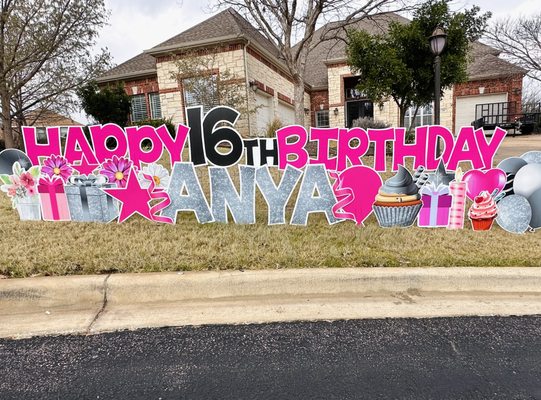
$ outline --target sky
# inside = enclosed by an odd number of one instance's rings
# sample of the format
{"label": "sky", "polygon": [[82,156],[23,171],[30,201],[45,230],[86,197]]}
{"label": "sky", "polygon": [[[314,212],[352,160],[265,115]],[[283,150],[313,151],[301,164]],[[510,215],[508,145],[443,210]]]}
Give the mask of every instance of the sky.
{"label": "sky", "polygon": [[[106,6],[111,11],[109,26],[103,29],[97,44],[98,48],[105,47],[109,49],[115,64],[119,64],[187,29],[212,16],[210,0],[106,0]],[[474,4],[480,6],[483,11],[491,11],[494,19],[504,18],[510,15],[515,16],[526,15],[541,11],[540,0],[457,0],[453,2],[453,7],[457,10],[470,7]],[[84,123],[89,122],[83,112],[72,115],[77,120]]]}

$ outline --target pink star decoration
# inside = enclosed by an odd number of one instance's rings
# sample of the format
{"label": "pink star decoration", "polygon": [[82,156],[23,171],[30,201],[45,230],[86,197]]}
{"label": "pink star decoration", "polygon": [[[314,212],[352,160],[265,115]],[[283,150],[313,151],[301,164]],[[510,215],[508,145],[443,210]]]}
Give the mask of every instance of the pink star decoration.
{"label": "pink star decoration", "polygon": [[136,213],[153,222],[154,219],[151,213],[151,205],[150,207],[151,196],[148,189],[142,188],[135,173],[130,173],[128,177],[127,183],[124,188],[112,188],[104,189],[102,190],[122,203],[118,222],[121,223]]}
{"label": "pink star decoration", "polygon": [[78,171],[80,175],[87,175],[87,176],[91,174],[96,170],[99,165],[100,164],[92,164],[88,162],[87,157],[83,156],[80,162],[80,164],[76,165],[72,165],[72,167]]}

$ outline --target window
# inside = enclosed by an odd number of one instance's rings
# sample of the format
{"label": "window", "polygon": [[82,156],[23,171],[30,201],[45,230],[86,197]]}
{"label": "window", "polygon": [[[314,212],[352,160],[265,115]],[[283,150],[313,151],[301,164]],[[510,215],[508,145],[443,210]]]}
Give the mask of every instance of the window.
{"label": "window", "polygon": [[46,128],[44,127],[37,127],[36,130],[36,137],[38,141],[43,141],[47,140]]}
{"label": "window", "polygon": [[202,105],[205,113],[213,107],[219,105],[217,82],[217,75],[205,75],[203,76],[199,76],[183,79],[184,97],[185,107],[189,107]]}
{"label": "window", "polygon": [[136,122],[148,119],[146,96],[143,94],[139,95],[135,95],[131,97],[131,114],[132,122]]}
{"label": "window", "polygon": [[149,98],[151,117],[153,119],[158,119],[162,118],[161,104],[160,99],[159,93],[151,93],[149,94]]}
{"label": "window", "polygon": [[316,114],[316,127],[321,128],[326,128],[330,127],[329,114],[329,110],[323,110],[321,111],[317,111]]}
{"label": "window", "polygon": [[433,121],[433,106],[434,105],[430,104],[424,107],[419,107],[416,115],[414,120],[412,121],[414,115],[416,107],[414,106],[410,107],[406,112],[405,117],[405,127],[413,129],[416,127],[426,125],[431,125]]}

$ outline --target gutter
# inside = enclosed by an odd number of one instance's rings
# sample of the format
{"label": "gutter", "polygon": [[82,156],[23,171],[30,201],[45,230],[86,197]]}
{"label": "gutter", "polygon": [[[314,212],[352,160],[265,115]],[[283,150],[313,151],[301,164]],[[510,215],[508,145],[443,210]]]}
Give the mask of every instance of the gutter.
{"label": "gutter", "polygon": [[117,81],[121,80],[125,80],[128,78],[134,78],[150,76],[158,74],[156,69],[147,69],[149,70],[144,70],[133,72],[128,73],[118,74],[102,77],[97,78],[96,81],[98,83],[104,83]]}

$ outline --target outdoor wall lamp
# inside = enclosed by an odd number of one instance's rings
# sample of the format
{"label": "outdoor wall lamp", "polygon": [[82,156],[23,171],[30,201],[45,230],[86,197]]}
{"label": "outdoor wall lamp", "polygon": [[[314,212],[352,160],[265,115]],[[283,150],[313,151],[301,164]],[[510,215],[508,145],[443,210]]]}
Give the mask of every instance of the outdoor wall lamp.
{"label": "outdoor wall lamp", "polygon": [[[435,71],[434,79],[435,85],[434,108],[434,125],[440,125],[440,108],[441,86],[440,77],[441,79],[441,60],[440,56],[444,49],[445,48],[447,35],[441,27],[437,27],[433,32],[429,39],[430,48],[435,57],[434,64],[434,73]],[[436,153],[438,158],[440,155],[440,139],[438,137]]]}
{"label": "outdoor wall lamp", "polygon": [[309,115],[310,110],[308,109],[310,108],[304,108],[304,111],[305,115]]}
{"label": "outdoor wall lamp", "polygon": [[337,116],[338,116],[339,112],[338,108],[335,108],[333,111],[334,115]]}
{"label": "outdoor wall lamp", "polygon": [[255,94],[256,91],[257,93],[258,87],[258,86],[255,80],[251,80],[250,82],[249,80],[249,86]]}

